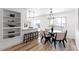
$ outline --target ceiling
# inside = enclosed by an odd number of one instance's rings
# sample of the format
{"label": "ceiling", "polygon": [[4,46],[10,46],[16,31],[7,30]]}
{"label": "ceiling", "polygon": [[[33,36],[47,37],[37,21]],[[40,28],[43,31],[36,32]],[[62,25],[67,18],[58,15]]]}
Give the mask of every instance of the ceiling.
{"label": "ceiling", "polygon": [[[30,16],[28,15],[33,16],[37,16],[42,15],[49,14],[50,8],[27,8],[27,16]],[[57,13],[69,11],[74,10],[74,8],[52,8],[53,13]],[[29,11],[30,9],[30,13],[29,15]]]}

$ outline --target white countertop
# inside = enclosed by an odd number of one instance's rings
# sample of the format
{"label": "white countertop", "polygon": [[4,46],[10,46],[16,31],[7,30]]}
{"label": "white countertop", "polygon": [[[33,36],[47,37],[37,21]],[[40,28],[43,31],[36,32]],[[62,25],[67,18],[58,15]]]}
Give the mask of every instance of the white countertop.
{"label": "white countertop", "polygon": [[28,33],[38,31],[38,28],[24,28],[26,29],[22,29],[22,35],[26,33]]}
{"label": "white countertop", "polygon": [[25,31],[23,30],[30,30],[39,29],[37,28],[24,28],[21,30]]}

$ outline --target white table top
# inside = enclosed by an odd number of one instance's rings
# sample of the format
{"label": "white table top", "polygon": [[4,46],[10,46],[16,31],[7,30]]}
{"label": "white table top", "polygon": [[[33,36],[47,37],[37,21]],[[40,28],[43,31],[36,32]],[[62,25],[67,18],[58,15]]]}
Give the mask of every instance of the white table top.
{"label": "white table top", "polygon": [[58,32],[56,33],[61,33],[63,31],[57,30],[52,31],[55,33]]}
{"label": "white table top", "polygon": [[[64,31],[58,30],[53,30],[53,33],[62,33]],[[50,30],[49,32],[51,32]]]}

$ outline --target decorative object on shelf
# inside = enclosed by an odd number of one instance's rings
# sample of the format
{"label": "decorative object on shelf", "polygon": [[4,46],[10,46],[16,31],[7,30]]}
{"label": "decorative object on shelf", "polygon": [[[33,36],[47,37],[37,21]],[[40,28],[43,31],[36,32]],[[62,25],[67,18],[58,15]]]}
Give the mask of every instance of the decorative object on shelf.
{"label": "decorative object on shelf", "polygon": [[28,28],[32,28],[34,27],[30,27]]}
{"label": "decorative object on shelf", "polygon": [[24,23],[24,28],[28,26],[28,25]]}
{"label": "decorative object on shelf", "polygon": [[16,25],[12,25],[8,24],[9,27],[16,27]]}
{"label": "decorative object on shelf", "polygon": [[10,14],[10,17],[15,17],[15,14]]}
{"label": "decorative object on shelf", "polygon": [[11,38],[15,37],[15,35],[10,35],[7,37]]}
{"label": "decorative object on shelf", "polygon": [[14,27],[17,26],[13,23],[16,21],[12,20],[8,20],[9,24],[7,25],[10,27]]}
{"label": "decorative object on shelf", "polygon": [[15,31],[10,31],[7,33],[15,33]]}

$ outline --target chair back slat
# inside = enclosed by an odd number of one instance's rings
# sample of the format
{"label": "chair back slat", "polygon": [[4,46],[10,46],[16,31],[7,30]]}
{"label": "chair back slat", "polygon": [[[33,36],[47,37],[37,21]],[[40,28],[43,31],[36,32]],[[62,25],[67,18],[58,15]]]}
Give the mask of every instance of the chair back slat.
{"label": "chair back slat", "polygon": [[63,40],[65,33],[57,33],[57,38],[55,39],[59,40]]}
{"label": "chair back slat", "polygon": [[57,40],[64,40],[66,38],[67,34],[67,29],[66,32],[61,33],[57,33],[56,41]]}
{"label": "chair back slat", "polygon": [[67,33],[67,29],[65,33],[64,39],[66,39]]}

